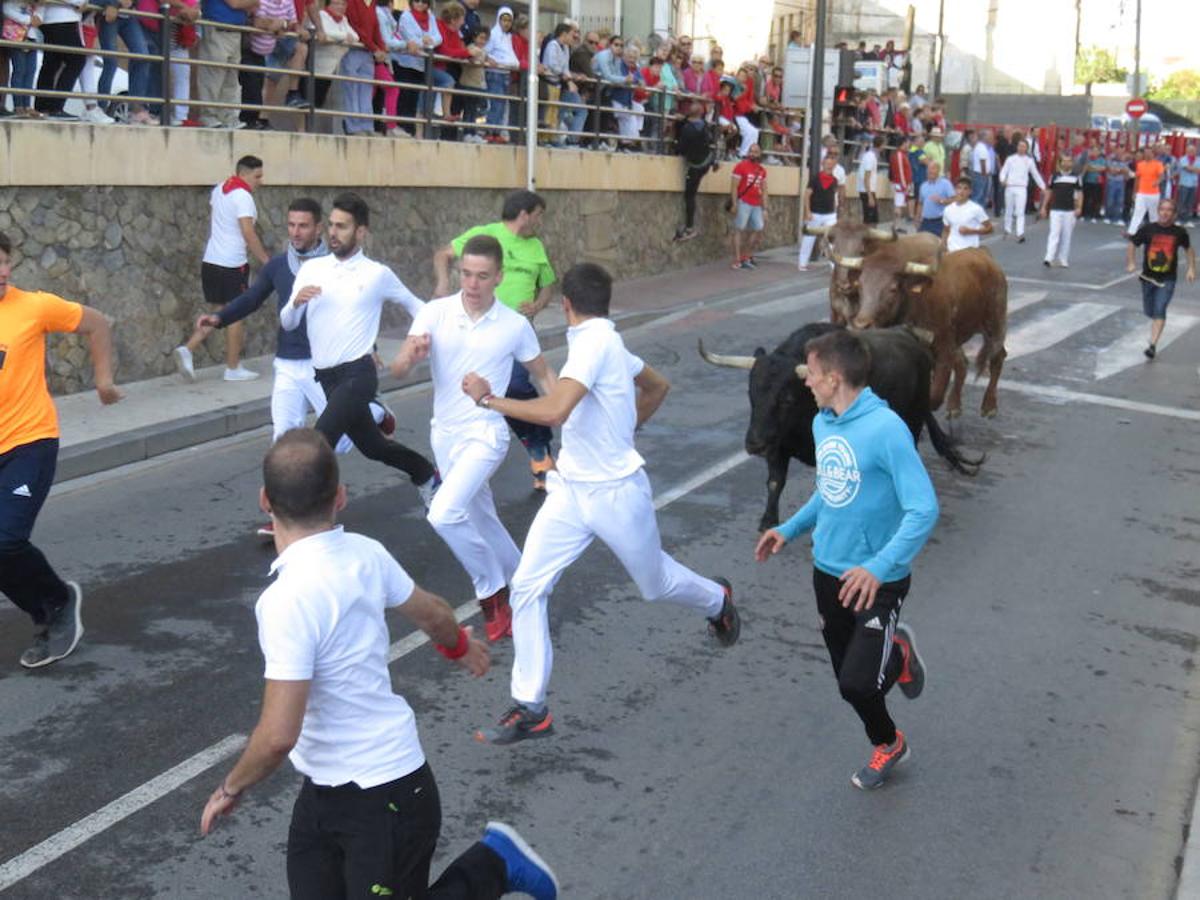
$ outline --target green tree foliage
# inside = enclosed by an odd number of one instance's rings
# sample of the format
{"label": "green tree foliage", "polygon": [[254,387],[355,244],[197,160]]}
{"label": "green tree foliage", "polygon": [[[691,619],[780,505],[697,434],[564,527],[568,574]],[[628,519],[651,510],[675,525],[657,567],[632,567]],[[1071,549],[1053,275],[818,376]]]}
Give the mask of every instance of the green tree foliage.
{"label": "green tree foliage", "polygon": [[1118,67],[1113,53],[1105,48],[1093,46],[1080,48],[1076,56],[1075,71],[1075,83],[1087,84],[1124,81],[1128,70]]}
{"label": "green tree foliage", "polygon": [[1200,100],[1200,70],[1190,69],[1176,71],[1163,80],[1154,82],[1147,94],[1157,100],[1175,99],[1188,100]]}

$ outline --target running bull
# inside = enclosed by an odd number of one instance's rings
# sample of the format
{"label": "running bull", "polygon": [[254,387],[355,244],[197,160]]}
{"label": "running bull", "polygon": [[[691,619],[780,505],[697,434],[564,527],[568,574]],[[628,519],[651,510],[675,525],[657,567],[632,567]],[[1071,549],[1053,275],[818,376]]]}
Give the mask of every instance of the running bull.
{"label": "running bull", "polygon": [[[803,381],[807,375],[805,347],[809,341],[840,326],[827,323],[813,323],[800,327],[770,353],[759,347],[752,356],[730,356],[708,352],[700,341],[699,353],[709,364],[749,370],[751,416],[744,443],[748,454],[765,457],[768,466],[767,505],[759,524],[762,531],[779,523],[779,501],[785,485],[790,461],[793,457],[812,467],[816,464],[812,422],[818,410],[814,396]],[[934,418],[930,405],[931,354],[923,341],[907,327],[870,330],[861,334],[871,353],[870,387],[903,419],[917,441],[923,426],[927,428],[935,450],[958,472],[974,476],[984,458],[969,459],[958,451]]]}

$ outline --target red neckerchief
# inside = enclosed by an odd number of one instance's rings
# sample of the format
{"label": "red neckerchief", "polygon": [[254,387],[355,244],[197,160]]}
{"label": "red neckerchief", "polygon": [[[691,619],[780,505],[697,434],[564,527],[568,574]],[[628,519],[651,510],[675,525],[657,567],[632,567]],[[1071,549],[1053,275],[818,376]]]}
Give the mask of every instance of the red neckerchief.
{"label": "red neckerchief", "polygon": [[423,31],[428,31],[429,27],[430,11],[427,7],[424,11],[419,13],[410,6],[408,10]]}
{"label": "red neckerchief", "polygon": [[238,176],[234,175],[227,179],[222,186],[222,193],[227,195],[233,191],[239,189],[245,190],[249,193],[252,193],[250,185]]}
{"label": "red neckerchief", "polygon": [[823,190],[827,190],[837,182],[837,176],[823,172],[819,172],[818,175],[818,180]]}
{"label": "red neckerchief", "polygon": [[339,24],[344,20],[345,16],[332,13],[328,8],[322,10],[335,22]]}

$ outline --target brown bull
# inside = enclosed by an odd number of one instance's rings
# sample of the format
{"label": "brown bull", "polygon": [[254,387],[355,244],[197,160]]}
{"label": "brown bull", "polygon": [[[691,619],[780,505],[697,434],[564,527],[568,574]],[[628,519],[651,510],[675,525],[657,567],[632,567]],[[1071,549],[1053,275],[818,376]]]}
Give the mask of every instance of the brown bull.
{"label": "brown bull", "polygon": [[931,262],[937,254],[939,242],[935,236],[924,233],[900,237],[892,230],[855,223],[839,222],[832,226],[820,227],[805,226],[805,234],[822,236],[830,259],[833,264],[830,283],[830,319],[834,324],[847,325],[853,321],[858,311],[860,300],[859,280],[861,268],[866,257],[883,247],[894,247],[905,261]]}
{"label": "brown bull", "polygon": [[950,418],[961,414],[961,396],[968,363],[961,346],[976,334],[983,336],[983,345],[976,359],[976,377],[988,369],[990,376],[981,407],[981,415],[992,418],[997,412],[997,387],[1006,354],[1004,346],[1007,322],[1007,280],[1002,270],[988,251],[974,247],[937,256],[930,265],[913,262],[891,248],[884,248],[865,259],[860,276],[860,306],[852,324],[857,328],[884,327],[906,322],[931,333],[934,365],[930,407],[936,410],[943,403],[952,370],[955,378],[946,408]]}

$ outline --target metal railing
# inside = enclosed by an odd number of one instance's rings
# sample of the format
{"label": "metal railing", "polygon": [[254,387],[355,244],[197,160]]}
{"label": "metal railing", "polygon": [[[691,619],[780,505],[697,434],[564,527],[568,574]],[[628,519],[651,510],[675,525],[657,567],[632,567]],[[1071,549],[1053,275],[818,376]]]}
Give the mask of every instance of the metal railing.
{"label": "metal railing", "polygon": [[[506,143],[510,135],[520,140],[528,130],[526,96],[511,91],[504,95],[460,85],[446,87],[435,84],[434,70],[449,65],[473,65],[463,59],[427,52],[402,54],[422,58],[421,81],[404,81],[316,71],[318,42],[315,28],[307,24],[304,38],[296,31],[281,34],[246,25],[234,25],[202,19],[187,23],[171,15],[171,5],[161,1],[157,13],[121,8],[117,16],[157,22],[160,48],[155,54],[0,39],[0,50],[52,53],[157,64],[163,89],[155,96],[9,87],[0,87],[0,97],[6,94],[57,99],[136,104],[161,108],[160,126],[171,127],[173,106],[186,104],[189,108],[303,116],[305,131],[316,131],[318,119],[343,119],[382,123],[386,129],[411,128],[429,137],[434,132],[484,133]],[[676,153],[672,126],[688,103],[704,102],[711,117],[715,118],[713,98],[644,84],[614,85],[593,77],[571,73],[562,80],[580,85],[581,102],[538,98],[537,139],[557,145],[574,140],[599,149],[625,148],[660,154]],[[308,45],[304,69],[219,61],[173,55],[173,29],[182,23],[248,35],[298,39]],[[192,97],[177,102],[171,94],[171,67],[184,64],[191,69],[211,68],[301,80],[306,108],[276,104],[235,102]],[[317,108],[317,79],[344,85],[365,85],[385,93],[393,91],[415,93],[416,116],[331,108]],[[458,99],[475,118],[455,120],[451,109],[436,117],[432,93]],[[478,121],[489,103],[509,104],[504,122]],[[803,152],[765,146],[764,151],[790,164],[802,164]],[[647,95],[641,109],[614,103],[615,91]],[[583,113],[584,123],[580,129],[562,128],[562,112]],[[761,109],[765,116],[804,117],[803,109]],[[641,118],[644,124],[633,133],[622,133],[619,124],[624,117]],[[483,66],[483,70],[521,76],[521,69]],[[768,127],[760,129],[760,142],[776,133]],[[344,44],[349,51],[367,51],[363,44]],[[81,11],[102,14],[105,7],[88,6]],[[789,134],[802,144],[803,129]],[[525,75],[518,78],[532,89],[532,80]],[[400,51],[389,51],[388,62]]]}

